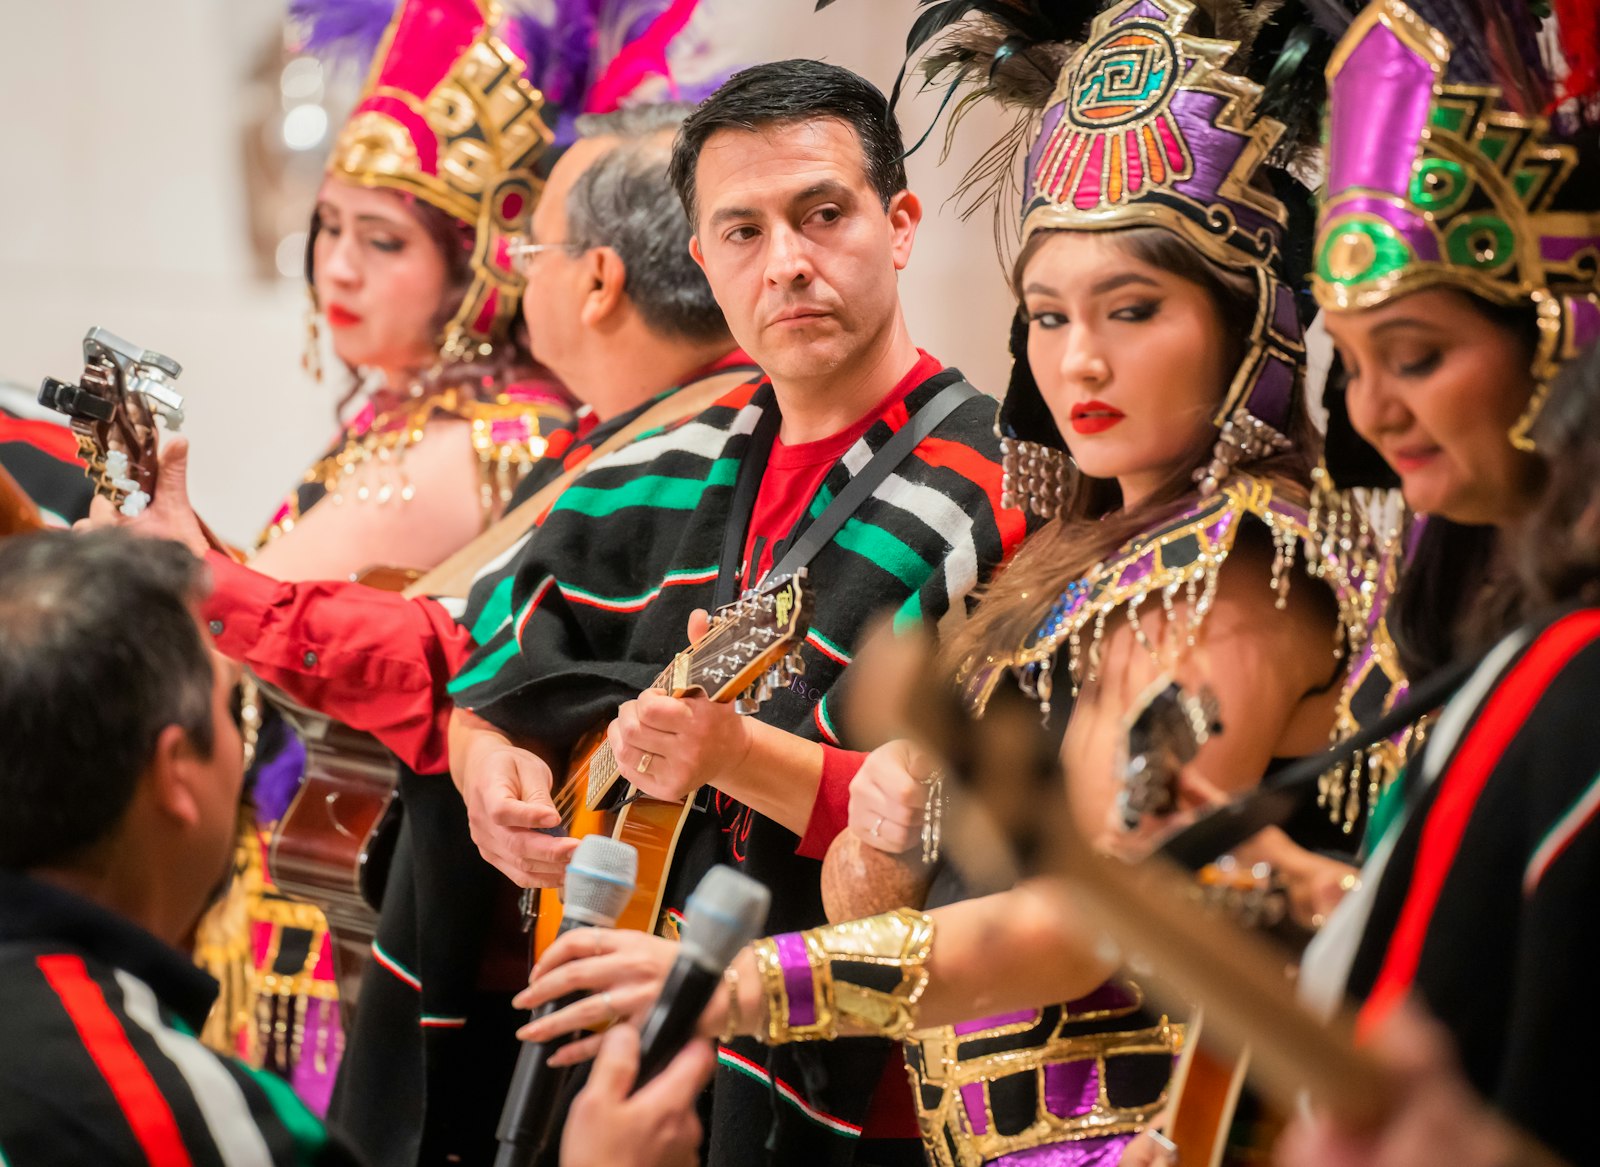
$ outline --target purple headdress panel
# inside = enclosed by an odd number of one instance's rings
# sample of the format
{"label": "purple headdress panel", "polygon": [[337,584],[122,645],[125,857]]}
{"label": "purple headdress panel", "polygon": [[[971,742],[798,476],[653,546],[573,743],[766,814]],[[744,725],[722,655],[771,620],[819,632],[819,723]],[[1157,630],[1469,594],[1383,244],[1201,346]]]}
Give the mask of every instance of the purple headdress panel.
{"label": "purple headdress panel", "polygon": [[1202,483],[1212,489],[1234,460],[1285,447],[1304,350],[1300,321],[1282,270],[1287,211],[1257,176],[1285,130],[1280,123],[1259,115],[1260,85],[1225,68],[1240,48],[1234,41],[1204,38],[1184,31],[1197,7],[1188,0],[1123,0],[1095,19],[1085,43],[1062,71],[1028,160],[1023,219],[1024,239],[1039,230],[1117,230],[1156,226],[1175,232],[1212,262],[1231,270],[1253,273],[1257,283],[1257,310],[1245,358],[1215,418],[1226,442]]}
{"label": "purple headdress panel", "polygon": [[1533,448],[1529,431],[1544,401],[1549,381],[1562,363],[1600,336],[1600,212],[1554,209],[1552,205],[1579,162],[1576,147],[1551,140],[1547,118],[1511,112],[1496,85],[1444,84],[1453,43],[1399,0],[1377,0],[1355,21],[1329,64],[1328,194],[1319,219],[1313,287],[1320,304],[1337,312],[1372,308],[1426,286],[1453,287],[1500,305],[1530,304],[1537,314],[1541,338],[1533,368],[1536,391],[1510,437],[1520,448]]}

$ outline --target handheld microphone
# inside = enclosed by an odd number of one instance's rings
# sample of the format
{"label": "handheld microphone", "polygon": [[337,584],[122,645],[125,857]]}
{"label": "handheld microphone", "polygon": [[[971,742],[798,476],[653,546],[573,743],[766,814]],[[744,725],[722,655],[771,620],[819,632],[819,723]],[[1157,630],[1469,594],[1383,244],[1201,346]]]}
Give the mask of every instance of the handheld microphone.
{"label": "handheld microphone", "polygon": [[[573,1037],[564,1035],[545,1042],[525,1044],[520,1051],[496,1133],[500,1144],[495,1167],[527,1167],[533,1163],[553,1133],[572,1067],[549,1067],[547,1059]],[[582,927],[612,927],[634,893],[638,859],[634,847],[605,836],[591,834],[580,841],[568,868],[563,890],[563,915],[557,936]],[[580,991],[548,1003],[533,1011],[530,1020],[537,1020],[583,998]]]}
{"label": "handheld microphone", "polygon": [[642,1029],[640,1064],[635,1090],[659,1074],[694,1035],[699,1020],[720,981],[724,970],[742,947],[759,933],[767,916],[771,892],[761,883],[725,865],[711,868],[688,899],[679,955]]}

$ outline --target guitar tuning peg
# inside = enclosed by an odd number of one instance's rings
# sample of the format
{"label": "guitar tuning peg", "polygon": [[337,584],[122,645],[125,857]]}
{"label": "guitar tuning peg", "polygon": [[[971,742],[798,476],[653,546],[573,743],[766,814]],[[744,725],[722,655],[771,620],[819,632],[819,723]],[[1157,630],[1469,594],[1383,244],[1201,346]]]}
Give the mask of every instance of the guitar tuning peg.
{"label": "guitar tuning peg", "polygon": [[755,701],[759,704],[764,702],[770,698],[772,691],[772,687],[767,676],[763,676],[757,683],[755,690]]}
{"label": "guitar tuning peg", "polygon": [[747,697],[740,697],[735,700],[733,704],[736,713],[742,715],[752,715],[758,712],[760,708],[760,701]]}
{"label": "guitar tuning peg", "polygon": [[784,659],[784,666],[791,677],[805,676],[805,665],[804,660],[799,650],[793,650]]}

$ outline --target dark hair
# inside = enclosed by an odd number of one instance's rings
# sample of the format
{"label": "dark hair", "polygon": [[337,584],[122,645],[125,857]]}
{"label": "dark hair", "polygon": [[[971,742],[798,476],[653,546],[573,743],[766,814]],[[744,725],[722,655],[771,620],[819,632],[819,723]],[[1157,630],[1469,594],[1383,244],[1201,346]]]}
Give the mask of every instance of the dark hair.
{"label": "dark hair", "polygon": [[[1497,527],[1461,523],[1439,516],[1428,516],[1407,556],[1385,616],[1403,671],[1414,682],[1468,653],[1485,649],[1512,629],[1526,613],[1526,595],[1506,541]],[[1501,306],[1467,293],[1467,298],[1488,324],[1509,334],[1522,346],[1530,365],[1539,339],[1537,314],[1527,302]],[[1536,488],[1545,471],[1545,462],[1535,459]]]}
{"label": "dark hair", "polygon": [[[1127,542],[1192,504],[1196,497],[1194,471],[1208,463],[1218,434],[1210,429],[1193,451],[1151,495],[1134,507],[1124,508],[1119,484],[1073,472],[1062,513],[1030,537],[984,590],[983,601],[951,639],[946,658],[954,669],[986,655],[1015,648],[1041,621],[1066,584],[1081,577]],[[1256,287],[1249,276],[1214,265],[1180,237],[1162,227],[1109,231],[1105,236],[1140,261],[1194,283],[1206,292],[1215,307],[1225,341],[1224,364],[1229,381],[1241,364],[1257,308]],[[1260,459],[1240,462],[1235,469],[1267,480],[1289,501],[1304,505],[1308,499],[1314,432],[1304,410],[1296,410],[1291,422],[1292,449]],[[1055,231],[1035,231],[1017,257],[1013,271],[1013,285],[1019,289],[1026,265]],[[1025,343],[1017,358],[1026,361]],[[1227,388],[1220,385],[1218,402]]]}
{"label": "dark hair", "polygon": [[903,142],[899,126],[884,94],[869,82],[846,68],[813,59],[792,59],[753,66],[735,74],[688,116],[675,140],[669,174],[693,230],[697,224],[696,172],[699,156],[707,141],[720,130],[755,131],[772,126],[783,126],[829,118],[843,121],[853,130],[862,147],[864,171],[886,209],[894,195],[907,188]]}
{"label": "dark hair", "polygon": [[[1498,555],[1499,532],[1495,527],[1464,524],[1438,516],[1426,516],[1408,554],[1386,611],[1387,624],[1404,674],[1414,682],[1472,650],[1488,646],[1515,622],[1511,589]],[[1492,601],[1500,610],[1492,617],[1487,607]]]}
{"label": "dark hair", "polygon": [[209,756],[216,741],[212,719],[213,665],[191,609],[203,590],[204,566],[179,544],[109,531],[80,535],[50,531],[0,540],[0,787],[0,868],[19,870],[70,861],[108,836],[126,812],[161,732],[172,724],[182,728],[202,755]]}
{"label": "dark hair", "polygon": [[1537,605],[1551,605],[1581,599],[1589,603],[1600,602],[1600,346],[1592,346],[1566,364],[1551,386],[1550,394],[1530,434],[1548,466],[1548,477],[1540,501],[1518,530],[1516,563],[1529,601]]}
{"label": "dark hair", "polygon": [[608,247],[617,253],[625,269],[625,291],[645,323],[655,332],[696,342],[732,341],[725,318],[705,276],[689,251],[690,232],[677,198],[667,179],[667,151],[647,141],[622,143],[599,158],[577,178],[567,197],[567,243],[574,248]]}

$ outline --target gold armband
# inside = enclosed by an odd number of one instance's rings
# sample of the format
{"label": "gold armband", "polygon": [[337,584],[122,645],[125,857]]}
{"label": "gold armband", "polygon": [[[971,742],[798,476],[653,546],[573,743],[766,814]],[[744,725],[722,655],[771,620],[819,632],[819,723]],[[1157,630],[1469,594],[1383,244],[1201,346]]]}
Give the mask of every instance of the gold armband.
{"label": "gold armband", "polygon": [[767,1020],[764,1041],[775,1044],[849,1036],[903,1037],[916,1027],[916,1011],[928,979],[926,964],[933,943],[934,923],[928,915],[903,908],[876,916],[760,940],[753,945],[764,993]]}

